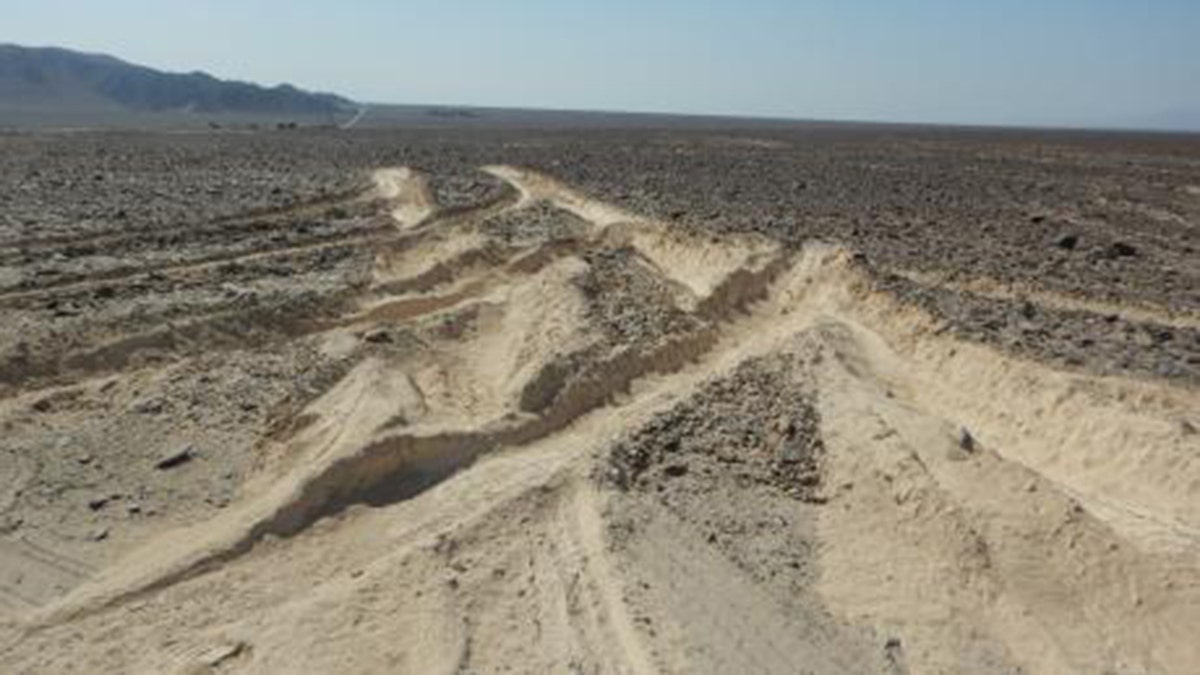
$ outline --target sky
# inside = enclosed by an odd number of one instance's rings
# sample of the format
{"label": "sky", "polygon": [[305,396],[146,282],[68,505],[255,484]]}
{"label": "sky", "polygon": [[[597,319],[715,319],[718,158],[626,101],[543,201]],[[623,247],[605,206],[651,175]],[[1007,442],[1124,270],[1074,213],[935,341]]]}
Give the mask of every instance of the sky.
{"label": "sky", "polygon": [[51,45],[106,53],[153,67],[181,71],[204,70],[220,77],[332,91],[366,102],[529,107],[942,123],[1071,126],[1200,126],[1200,0],[739,0],[526,0],[522,2],[475,0],[188,0],[0,0],[0,41],[37,46]]}

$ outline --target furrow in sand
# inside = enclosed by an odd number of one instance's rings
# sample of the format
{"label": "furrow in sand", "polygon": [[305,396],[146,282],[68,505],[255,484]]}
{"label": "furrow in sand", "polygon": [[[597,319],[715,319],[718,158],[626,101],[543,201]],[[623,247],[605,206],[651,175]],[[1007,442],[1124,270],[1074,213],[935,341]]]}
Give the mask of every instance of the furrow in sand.
{"label": "furrow in sand", "polygon": [[[336,651],[365,668],[391,667],[412,672],[467,670],[502,663],[532,670],[649,673],[744,667],[791,673],[800,659],[823,672],[1102,672],[1115,667],[1184,674],[1200,657],[1187,629],[1200,621],[1200,567],[1196,563],[1200,453],[1193,433],[1200,392],[1166,384],[1064,372],[951,338],[925,313],[878,289],[866,263],[836,246],[813,243],[795,253],[754,237],[702,238],[611,207],[531,170],[492,167],[521,197],[448,223],[429,210],[427,191],[412,172],[380,173],[380,195],[410,242],[382,255],[386,274],[341,326],[411,330],[415,347],[372,355],[301,413],[309,423],[276,441],[279,458],[248,483],[240,500],[210,521],[166,534],[14,628],[2,651],[35,665],[37,649],[81,627],[107,636],[64,657],[120,643],[123,625],[140,644],[154,644],[188,624],[206,627],[177,645],[120,661],[144,670],[193,667],[218,647],[262,671],[328,662]],[[753,472],[757,456],[723,457],[715,475],[699,456],[708,443],[746,443],[767,453],[772,433],[792,433],[773,419],[732,438],[693,438],[685,428],[658,450],[670,463],[632,487],[616,488],[608,478],[613,448],[640,430],[665,428],[683,406],[707,406],[709,393],[752,365],[778,356],[793,364],[776,376],[801,379],[813,393],[820,477],[803,502]],[[492,248],[471,228],[499,213],[519,214],[543,202],[586,220],[591,231],[569,241]],[[688,497],[688,484],[705,497],[723,475],[739,489],[708,500]],[[722,425],[717,407],[697,417]],[[361,650],[384,636],[390,648]],[[655,324],[646,308],[673,320]]]}

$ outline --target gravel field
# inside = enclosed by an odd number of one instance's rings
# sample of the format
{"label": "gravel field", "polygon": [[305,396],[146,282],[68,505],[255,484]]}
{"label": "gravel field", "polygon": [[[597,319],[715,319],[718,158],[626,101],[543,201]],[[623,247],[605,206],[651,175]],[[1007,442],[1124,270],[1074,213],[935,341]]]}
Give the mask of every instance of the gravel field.
{"label": "gravel field", "polygon": [[434,198],[448,210],[503,197],[503,183],[477,169],[497,162],[536,168],[613,203],[699,231],[760,233],[795,246],[812,239],[840,242],[860,252],[897,291],[944,317],[958,333],[1054,361],[1104,372],[1134,371],[1195,382],[1200,375],[1200,233],[1200,140],[1186,136],[803,126],[795,129],[524,131],[405,131],[190,134],[67,134],[0,137],[0,303],[12,310],[21,335],[0,338],[6,373],[55,369],[38,365],[81,347],[80,333],[111,336],[110,323],[131,327],[225,311],[232,302],[276,308],[309,289],[324,301],[354,282],[356,243],[378,231],[378,224],[354,217],[374,168],[406,164],[428,172]]}
{"label": "gravel field", "polygon": [[24,672],[295,672],[348,668],[357,672],[725,672],[918,673],[1196,672],[1200,586],[1200,136],[694,120],[660,128],[472,128],[0,134],[0,544],[0,661]]}

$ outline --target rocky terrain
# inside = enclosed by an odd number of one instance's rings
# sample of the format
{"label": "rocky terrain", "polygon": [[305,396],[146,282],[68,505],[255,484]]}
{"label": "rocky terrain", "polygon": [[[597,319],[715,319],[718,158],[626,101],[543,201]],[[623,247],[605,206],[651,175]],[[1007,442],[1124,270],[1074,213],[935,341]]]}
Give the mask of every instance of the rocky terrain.
{"label": "rocky terrain", "polygon": [[777,124],[742,127],[703,128],[394,130],[8,135],[0,143],[0,587],[0,656],[13,672],[448,672],[1191,673],[1200,661],[1191,629],[1200,619],[1200,141],[1196,137]]}

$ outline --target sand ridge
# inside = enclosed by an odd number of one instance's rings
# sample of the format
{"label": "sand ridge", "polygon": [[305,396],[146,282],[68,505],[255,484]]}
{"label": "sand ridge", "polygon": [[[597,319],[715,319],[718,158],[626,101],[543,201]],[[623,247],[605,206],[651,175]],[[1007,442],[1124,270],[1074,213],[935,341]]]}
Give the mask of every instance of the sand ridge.
{"label": "sand ridge", "polygon": [[[23,671],[59,671],[76,662],[110,672],[477,672],[794,672],[798,665],[820,672],[1191,672],[1200,655],[1187,627],[1200,624],[1200,541],[1195,532],[1200,441],[1193,432],[1200,393],[1158,382],[1065,373],[952,338],[927,314],[878,289],[870,269],[849,251],[817,241],[795,250],[753,235],[714,238],[616,208],[528,168],[488,167],[521,196],[476,210],[438,211],[419,171],[399,168],[377,173],[378,195],[398,230],[379,247],[363,290],[336,320],[323,322],[304,337],[332,351],[357,340],[376,346],[261,447],[263,459],[231,505],[213,517],[151,538],[58,599],[11,613],[0,631],[0,656]],[[721,412],[737,409],[745,386],[774,417],[741,426]],[[624,480],[620,457],[638,457],[636,478]]]}

